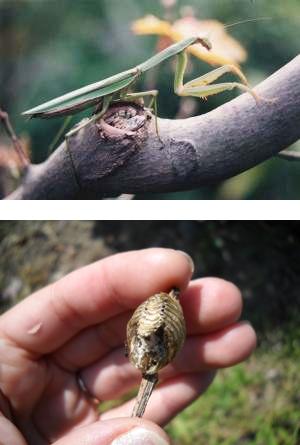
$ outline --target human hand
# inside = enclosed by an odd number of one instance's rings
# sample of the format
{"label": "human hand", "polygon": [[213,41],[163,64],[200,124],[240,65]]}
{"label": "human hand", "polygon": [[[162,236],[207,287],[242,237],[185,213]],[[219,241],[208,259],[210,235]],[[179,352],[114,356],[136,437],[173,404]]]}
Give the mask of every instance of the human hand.
{"label": "human hand", "polygon": [[[241,294],[233,284],[217,278],[207,278],[190,281],[192,273],[192,263],[186,255],[178,251],[157,248],[114,255],[78,270],[32,295],[0,317],[0,445],[43,445],[51,443],[58,445],[123,445],[127,444],[164,445],[169,443],[166,435],[158,425],[163,425],[204,392],[211,382],[217,368],[233,365],[247,358],[255,347],[256,341],[255,333],[248,323],[237,322],[241,312]],[[129,417],[133,406],[133,400],[99,415],[94,398],[103,401],[119,397],[140,383],[141,375],[124,356],[124,343],[127,323],[134,309],[144,300],[156,292],[167,291],[174,286],[182,290],[181,300],[187,325],[187,337],[184,347],[172,363],[160,372],[161,385],[153,392],[143,419]]]}

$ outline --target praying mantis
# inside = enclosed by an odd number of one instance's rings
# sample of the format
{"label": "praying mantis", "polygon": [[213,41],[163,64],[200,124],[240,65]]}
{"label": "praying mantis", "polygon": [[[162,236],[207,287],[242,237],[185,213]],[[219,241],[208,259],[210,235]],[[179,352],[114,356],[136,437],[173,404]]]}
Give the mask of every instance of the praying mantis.
{"label": "praying mantis", "polygon": [[[174,92],[180,96],[190,96],[202,98],[236,88],[249,93],[257,100],[257,95],[248,85],[247,80],[241,71],[234,65],[225,65],[184,84],[184,79],[188,58],[186,50],[190,45],[200,44],[209,51],[212,47],[208,38],[196,36],[187,38],[168,47],[134,68],[130,69],[63,95],[24,112],[22,114],[31,118],[49,118],[57,116],[66,116],[75,114],[85,109],[96,106],[95,114],[87,121],[76,126],[67,133],[65,137],[70,137],[92,122],[96,121],[102,117],[113,103],[124,101],[133,102],[147,96],[151,96],[151,103],[148,107],[154,106],[156,121],[156,131],[158,136],[157,113],[157,99],[158,91],[154,90],[139,92],[131,92],[134,84],[142,74],[172,57],[177,55],[177,60],[174,81]],[[241,82],[212,83],[229,71],[239,78]]]}

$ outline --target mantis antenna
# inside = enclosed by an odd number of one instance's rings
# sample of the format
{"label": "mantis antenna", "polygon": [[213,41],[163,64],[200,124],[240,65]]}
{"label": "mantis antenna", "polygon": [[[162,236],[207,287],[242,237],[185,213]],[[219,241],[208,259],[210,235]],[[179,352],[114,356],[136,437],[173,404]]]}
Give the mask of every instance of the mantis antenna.
{"label": "mantis antenna", "polygon": [[227,24],[224,25],[224,28],[227,29],[238,25],[247,23],[252,22],[263,21],[272,20],[272,17],[259,17],[257,18],[247,19],[231,23]]}

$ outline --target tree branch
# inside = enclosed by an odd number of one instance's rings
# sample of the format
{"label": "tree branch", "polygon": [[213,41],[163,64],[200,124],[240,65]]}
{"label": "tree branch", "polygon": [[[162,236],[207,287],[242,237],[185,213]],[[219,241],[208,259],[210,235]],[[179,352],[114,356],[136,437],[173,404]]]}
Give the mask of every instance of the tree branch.
{"label": "tree branch", "polygon": [[125,193],[156,192],[185,190],[218,182],[242,172],[277,154],[300,138],[300,55],[258,86],[256,90],[259,95],[272,101],[262,100],[257,106],[250,94],[244,94],[212,111],[204,115],[182,120],[158,120],[161,141],[156,135],[154,123],[145,110],[133,105],[119,105],[111,108],[103,121],[88,125],[69,140],[69,150],[65,143],[61,144],[53,155],[42,164],[30,167],[22,185],[8,198],[15,199],[60,199],[97,198]]}

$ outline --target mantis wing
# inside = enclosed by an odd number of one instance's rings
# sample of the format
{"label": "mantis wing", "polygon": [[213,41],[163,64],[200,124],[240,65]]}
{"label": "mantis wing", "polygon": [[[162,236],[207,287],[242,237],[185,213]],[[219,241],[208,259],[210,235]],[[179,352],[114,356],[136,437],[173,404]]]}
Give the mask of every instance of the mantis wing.
{"label": "mantis wing", "polygon": [[132,69],[111,77],[71,92],[42,104],[36,107],[21,113],[26,116],[33,117],[47,118],[54,116],[73,114],[87,108],[97,102],[101,97],[109,95],[115,92],[119,91],[128,86],[134,81],[138,74],[137,69]]}

